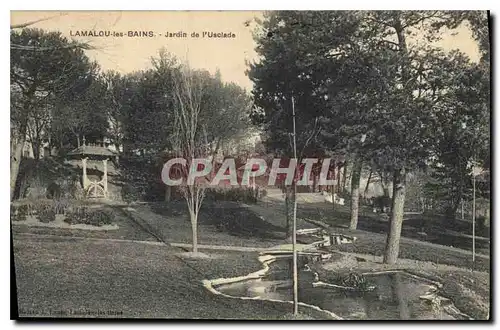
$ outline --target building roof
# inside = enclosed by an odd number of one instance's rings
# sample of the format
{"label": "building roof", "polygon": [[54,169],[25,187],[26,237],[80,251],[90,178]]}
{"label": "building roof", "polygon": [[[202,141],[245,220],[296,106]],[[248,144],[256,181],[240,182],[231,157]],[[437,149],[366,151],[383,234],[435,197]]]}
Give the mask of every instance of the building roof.
{"label": "building roof", "polygon": [[117,155],[116,153],[105,147],[92,145],[88,146],[89,145],[83,145],[78,148],[68,153],[69,156],[83,156],[85,155],[90,156],[113,157]]}

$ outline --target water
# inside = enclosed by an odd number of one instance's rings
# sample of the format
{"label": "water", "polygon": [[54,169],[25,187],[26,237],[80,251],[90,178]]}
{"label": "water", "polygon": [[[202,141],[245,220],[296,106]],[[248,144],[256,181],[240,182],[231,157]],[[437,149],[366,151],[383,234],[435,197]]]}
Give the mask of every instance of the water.
{"label": "water", "polygon": [[[375,285],[375,290],[368,292],[358,292],[346,290],[341,288],[323,287],[313,287],[315,276],[313,272],[303,270],[299,271],[299,301],[330,311],[345,319],[395,320],[426,319],[451,320],[458,318],[455,313],[446,313],[444,304],[438,307],[434,307],[427,301],[419,297],[436,289],[434,285],[426,281],[417,279],[403,272],[397,272],[378,274],[367,274],[366,277],[371,284]],[[292,283],[290,276],[290,259],[282,258],[270,264],[270,271],[262,278],[243,281],[235,283],[220,285],[215,288],[220,292],[235,297],[259,297],[263,299],[271,299],[289,301],[293,300]]]}

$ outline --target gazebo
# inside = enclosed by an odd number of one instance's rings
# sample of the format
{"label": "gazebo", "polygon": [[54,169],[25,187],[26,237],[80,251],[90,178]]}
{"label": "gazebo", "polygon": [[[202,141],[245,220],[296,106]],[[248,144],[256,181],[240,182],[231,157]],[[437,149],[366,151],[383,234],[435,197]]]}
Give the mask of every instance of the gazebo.
{"label": "gazebo", "polygon": [[[108,160],[118,157],[116,153],[103,146],[94,144],[86,145],[83,139],[83,145],[67,154],[73,159],[77,159],[81,161],[82,171],[82,185],[87,198],[109,198],[108,189]],[[88,171],[95,173],[102,173],[102,177],[94,179],[89,178]],[[96,163],[93,167],[89,169],[89,161]],[[102,168],[100,162],[102,160]]]}

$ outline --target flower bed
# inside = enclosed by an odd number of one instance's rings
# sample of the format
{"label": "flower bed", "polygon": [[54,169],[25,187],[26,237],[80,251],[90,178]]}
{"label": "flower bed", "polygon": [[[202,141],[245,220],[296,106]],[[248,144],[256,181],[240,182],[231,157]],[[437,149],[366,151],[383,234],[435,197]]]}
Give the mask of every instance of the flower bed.
{"label": "flower bed", "polygon": [[83,205],[75,205],[66,201],[56,200],[39,200],[35,201],[22,201],[11,205],[11,219],[14,224],[23,224],[35,226],[97,230],[109,230],[118,229],[117,225],[113,224],[114,214],[110,211],[100,209],[98,205],[94,205],[79,203]]}

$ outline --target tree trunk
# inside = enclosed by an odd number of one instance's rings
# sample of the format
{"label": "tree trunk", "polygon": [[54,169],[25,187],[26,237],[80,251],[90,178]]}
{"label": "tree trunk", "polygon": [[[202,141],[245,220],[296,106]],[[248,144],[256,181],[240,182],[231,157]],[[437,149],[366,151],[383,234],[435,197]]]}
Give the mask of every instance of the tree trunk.
{"label": "tree trunk", "polygon": [[446,220],[450,225],[454,225],[456,222],[456,214],[461,202],[463,195],[463,186],[461,181],[458,185],[458,190],[456,194],[451,196],[450,204],[445,213],[446,213]]}
{"label": "tree trunk", "polygon": [[345,160],[343,168],[344,166],[342,177],[342,181],[341,192],[344,192],[345,190],[347,175],[347,160],[346,162]]}
{"label": "tree trunk", "polygon": [[40,148],[41,144],[36,137],[32,142],[31,144],[33,152],[33,156],[36,164],[40,159]]}
{"label": "tree trunk", "polygon": [[350,204],[351,212],[350,225],[350,229],[353,230],[357,229],[359,209],[359,190],[361,173],[362,165],[362,160],[358,158],[353,165],[353,169],[351,181],[351,206]]}
{"label": "tree trunk", "polygon": [[389,232],[387,238],[383,262],[387,264],[394,264],[398,257],[401,232],[403,220],[404,208],[405,194],[406,176],[405,169],[398,169],[394,171],[393,187],[392,210],[390,218],[390,223]]}
{"label": "tree trunk", "polygon": [[27,122],[21,124],[19,132],[19,138],[17,142],[11,155],[10,172],[11,170],[10,185],[10,196],[11,202],[14,198],[15,190],[18,177],[19,173],[19,169],[22,157],[22,155],[26,138]]}
{"label": "tree trunk", "polygon": [[372,176],[372,172],[373,173],[372,169],[370,169],[369,177],[368,177],[365,189],[364,190],[364,195],[365,199],[369,188],[369,186]]}
{"label": "tree trunk", "polygon": [[170,185],[166,185],[165,192],[165,202],[170,202],[171,200],[171,193],[172,187]]}
{"label": "tree trunk", "polygon": [[456,201],[451,201],[451,205],[449,205],[446,209],[445,216],[446,214],[446,221],[448,224],[452,224],[456,223],[456,213],[458,209],[459,203],[454,202]]}
{"label": "tree trunk", "polygon": [[216,158],[219,151],[220,145],[221,140],[219,139],[218,138],[215,149],[212,152],[212,168],[210,174],[210,178],[214,178],[215,174],[216,174],[215,172]]}
{"label": "tree trunk", "polygon": [[192,251],[193,253],[197,253],[198,252],[197,233],[197,220],[198,214],[193,211],[190,211],[190,218],[192,230]]}
{"label": "tree trunk", "polygon": [[343,167],[339,165],[337,169],[337,192],[338,194],[342,193],[341,181],[341,177],[340,172],[342,168],[343,170]]}
{"label": "tree trunk", "polygon": [[334,212],[335,208],[335,186],[333,185],[331,185],[331,189],[329,190],[331,190],[332,198],[332,209]]}
{"label": "tree trunk", "polygon": [[486,227],[490,227],[490,208],[488,205],[488,207],[485,211],[484,221],[483,225],[486,229]]}

